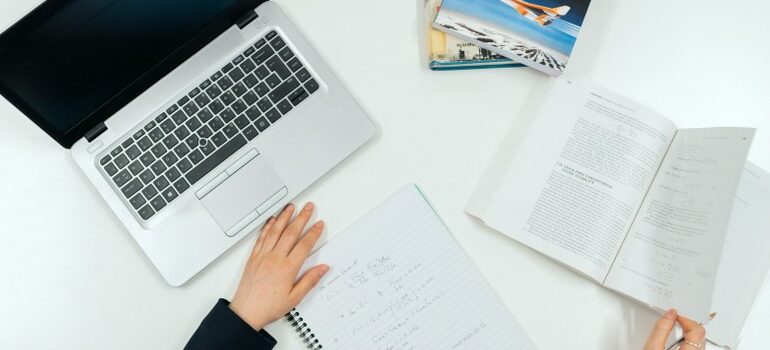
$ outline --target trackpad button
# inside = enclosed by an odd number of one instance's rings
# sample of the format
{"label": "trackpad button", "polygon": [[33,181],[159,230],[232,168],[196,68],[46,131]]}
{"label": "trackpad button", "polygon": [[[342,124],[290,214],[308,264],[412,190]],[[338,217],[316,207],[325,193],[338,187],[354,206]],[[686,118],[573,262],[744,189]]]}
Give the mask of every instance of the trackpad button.
{"label": "trackpad button", "polygon": [[242,222],[249,218],[256,219],[256,210],[264,203],[273,199],[277,193],[285,191],[285,186],[262,156],[258,156],[239,169],[226,180],[208,193],[200,200],[222,229],[227,232],[233,231],[234,226],[245,227],[249,222]]}

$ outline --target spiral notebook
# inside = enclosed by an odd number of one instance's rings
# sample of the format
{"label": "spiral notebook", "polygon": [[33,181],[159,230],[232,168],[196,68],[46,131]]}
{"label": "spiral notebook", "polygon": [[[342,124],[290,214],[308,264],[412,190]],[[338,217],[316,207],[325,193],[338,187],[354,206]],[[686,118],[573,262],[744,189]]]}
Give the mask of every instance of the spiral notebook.
{"label": "spiral notebook", "polygon": [[319,263],[329,264],[331,269],[314,290],[287,318],[302,340],[312,349],[533,349],[536,348],[511,314],[449,232],[415,185],[408,185],[374,209],[309,257],[302,271]]}

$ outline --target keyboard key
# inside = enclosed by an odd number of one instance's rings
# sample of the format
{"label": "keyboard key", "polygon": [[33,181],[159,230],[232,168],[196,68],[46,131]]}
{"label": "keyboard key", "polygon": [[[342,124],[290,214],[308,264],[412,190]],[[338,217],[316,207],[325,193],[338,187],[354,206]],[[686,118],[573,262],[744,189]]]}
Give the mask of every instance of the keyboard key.
{"label": "keyboard key", "polygon": [[226,73],[232,69],[233,69],[234,65],[231,63],[227,63],[222,69],[221,71],[225,73]]}
{"label": "keyboard key", "polygon": [[145,133],[146,132],[142,129],[138,129],[133,135],[133,138],[136,140],[140,139]]}
{"label": "keyboard key", "polygon": [[168,135],[167,137],[163,139],[163,143],[166,147],[166,148],[170,149],[176,145],[179,141],[176,136],[172,134],[173,135]]}
{"label": "keyboard key", "polygon": [[188,158],[193,164],[197,164],[198,163],[203,159],[203,155],[200,150],[196,149],[192,151],[188,157]]}
{"label": "keyboard key", "polygon": [[122,154],[121,154],[115,158],[114,162],[116,166],[120,169],[124,168],[125,166],[129,164],[130,161],[126,155]]}
{"label": "keyboard key", "polygon": [[219,146],[220,146],[225,143],[227,139],[224,134],[221,131],[216,133],[211,137],[211,141],[214,145]]}
{"label": "keyboard key", "polygon": [[201,89],[197,87],[193,89],[193,90],[189,92],[187,96],[190,98],[193,98],[200,94]]}
{"label": "keyboard key", "polygon": [[252,55],[256,50],[254,47],[250,47],[244,51],[243,54],[243,55],[247,57]]}
{"label": "keyboard key", "polygon": [[275,39],[271,41],[271,45],[277,50],[279,50],[286,46],[286,44],[281,37],[276,37]]}
{"label": "keyboard key", "polygon": [[263,65],[262,64],[255,72],[255,73],[259,79],[265,79],[270,73],[270,71]]}
{"label": "keyboard key", "polygon": [[155,197],[150,201],[150,204],[154,210],[158,211],[165,207],[166,203],[164,199],[163,199],[161,195],[159,195]]}
{"label": "keyboard key", "polygon": [[228,91],[223,94],[222,94],[220,98],[221,100],[224,104],[226,106],[230,104],[235,101],[236,97],[235,96],[232,92]]}
{"label": "keyboard key", "polygon": [[254,45],[254,48],[259,48],[264,45],[266,44],[266,40],[262,38],[263,39],[259,39]]}
{"label": "keyboard key", "polygon": [[206,79],[205,81],[201,83],[198,87],[199,89],[204,91],[212,85],[212,83],[210,80]]}
{"label": "keyboard key", "polygon": [[148,132],[153,129],[156,125],[156,123],[155,121],[151,121],[146,125],[145,125],[144,129],[147,133]]}
{"label": "keyboard key", "polygon": [[276,73],[281,79],[285,79],[291,75],[291,73],[278,56],[274,56],[265,63],[267,68],[272,71]]}
{"label": "keyboard key", "polygon": [[223,131],[224,135],[228,138],[232,138],[234,136],[238,133],[238,128],[232,123],[226,125],[223,129]]}
{"label": "keyboard key", "polygon": [[243,55],[239,55],[232,60],[232,64],[236,66],[240,64],[244,61],[244,57]]}
{"label": "keyboard key", "polygon": [[194,116],[200,109],[196,103],[192,102],[190,102],[183,107],[183,109],[186,115],[186,117]]}
{"label": "keyboard key", "polygon": [[258,134],[258,133],[257,129],[253,126],[250,125],[243,129],[243,133],[245,137],[249,140],[251,140],[255,138]]}
{"label": "keyboard key", "polygon": [[[204,142],[200,147],[200,148],[204,155],[208,155],[215,151],[215,145],[211,142]],[[201,141],[205,141],[207,140],[203,140]]]}
{"label": "keyboard key", "polygon": [[273,55],[274,51],[273,49],[268,46],[264,46],[261,48],[259,48],[255,54],[251,56],[251,58],[255,63],[255,64],[259,65],[265,62],[269,57]]}
{"label": "keyboard key", "polygon": [[238,129],[242,130],[250,124],[248,118],[244,115],[242,115],[237,118],[236,118],[234,122]]}
{"label": "keyboard key", "polygon": [[257,103],[257,105],[260,109],[262,112],[266,112],[268,110],[272,107],[272,104],[268,98],[266,98],[268,97],[264,98]]}
{"label": "keyboard key", "polygon": [[167,168],[165,164],[164,164],[162,160],[157,160],[156,162],[151,165],[151,168],[153,172],[154,172],[156,176],[160,176]]}
{"label": "keyboard key", "polygon": [[147,202],[146,201],[142,194],[138,193],[128,201],[130,202],[130,203],[134,209],[138,209],[143,205]]}
{"label": "keyboard key", "polygon": [[240,83],[235,84],[232,89],[231,91],[235,94],[235,96],[239,97],[241,96],[248,91],[248,90],[244,84],[243,82],[238,82]]}
{"label": "keyboard key", "polygon": [[166,114],[171,115],[176,112],[179,108],[176,105],[172,105],[165,110]]}
{"label": "keyboard key", "polygon": [[105,156],[100,160],[100,165],[104,165],[108,163],[112,158],[109,154]]}
{"label": "keyboard key", "polygon": [[285,61],[287,61],[293,58],[294,56],[294,54],[289,47],[285,47],[279,51],[279,56]]}
{"label": "keyboard key", "polygon": [[177,168],[183,173],[187,172],[188,170],[192,168],[193,165],[192,164],[189,159],[184,158],[186,159],[181,159],[177,165]]}
{"label": "keyboard key", "polygon": [[300,82],[304,82],[305,81],[311,77],[310,73],[304,68],[303,68],[297,72],[296,75]]}
{"label": "keyboard key", "polygon": [[166,119],[167,115],[166,113],[161,113],[160,115],[156,116],[157,117],[153,120],[157,123],[159,123]]}
{"label": "keyboard key", "polygon": [[227,123],[234,119],[236,115],[232,110],[233,109],[228,108],[220,114],[221,119],[226,123]]}
{"label": "keyboard key", "polygon": [[217,71],[211,76],[211,80],[213,81],[217,81],[219,79],[223,76],[223,73],[221,71]]}
{"label": "keyboard key", "polygon": [[253,71],[256,67],[257,65],[250,59],[246,59],[240,66],[243,71],[248,74],[249,73]]}
{"label": "keyboard key", "polygon": [[222,91],[217,85],[213,85],[206,89],[206,92],[210,99],[212,99],[212,100],[218,97],[222,92]]}
{"label": "keyboard key", "polygon": [[135,176],[139,174],[140,172],[144,170],[144,168],[141,163],[137,160],[138,161],[135,161],[128,166],[128,170]]}
{"label": "keyboard key", "polygon": [[126,148],[133,144],[133,139],[128,139],[124,141],[123,142],[121,145],[123,148]]}
{"label": "keyboard key", "polygon": [[180,158],[184,157],[185,156],[189,153],[190,150],[185,143],[181,143],[175,147],[174,150],[175,154]]}
{"label": "keyboard key", "polygon": [[208,106],[213,114],[219,114],[225,107],[225,105],[221,102],[222,101],[218,99],[214,101]]}
{"label": "keyboard key", "polygon": [[237,115],[238,115],[244,112],[247,108],[247,107],[246,103],[242,100],[236,100],[231,106],[232,111]]}
{"label": "keyboard key", "polygon": [[290,61],[288,62],[288,66],[291,71],[294,72],[298,71],[298,70],[303,68],[303,66],[299,59],[295,57]]}
{"label": "keyboard key", "polygon": [[135,145],[131,145],[131,146],[127,148],[125,152],[128,157],[132,160],[138,157],[141,153],[140,149]]}
{"label": "keyboard key", "polygon": [[146,205],[140,209],[138,211],[139,216],[144,220],[148,220],[150,218],[155,214],[155,211],[151,208],[150,204]]}
{"label": "keyboard key", "polygon": [[198,135],[192,134],[194,135],[190,135],[186,140],[185,138],[185,144],[191,149],[193,149],[197,147],[199,142],[199,138]]}
{"label": "keyboard key", "polygon": [[225,76],[217,82],[217,84],[221,89],[223,91],[227,91],[233,84],[234,83],[232,79],[227,76]]}
{"label": "keyboard key", "polygon": [[156,142],[160,141],[163,137],[164,135],[163,130],[162,132],[160,128],[156,128],[151,131],[150,131],[148,135],[149,135],[152,142]]}
{"label": "keyboard key", "polygon": [[243,101],[249,106],[255,104],[259,97],[254,91],[248,91],[243,97]]}
{"label": "keyboard key", "polygon": [[166,176],[159,175],[157,179],[153,182],[154,187],[160,191],[161,191],[166,188],[169,184],[169,181],[164,177]]}
{"label": "keyboard key", "polygon": [[115,175],[116,172],[117,174],[118,168],[112,163],[108,163],[104,168],[108,175],[111,176]]}
{"label": "keyboard key", "polygon": [[127,182],[131,179],[131,175],[127,169],[125,169],[113,177],[113,180],[118,187],[121,187]]}
{"label": "keyboard key", "polygon": [[177,180],[181,175],[180,171],[175,167],[174,168],[170,168],[170,169],[166,171],[165,175],[167,179],[171,182],[173,182]]}
{"label": "keyboard key", "polygon": [[198,107],[202,108],[208,104],[211,100],[208,96],[207,94],[198,94],[194,99],[195,103],[199,106]]}
{"label": "keyboard key", "polygon": [[186,137],[190,135],[190,131],[188,130],[186,126],[183,125],[179,127],[174,131],[174,135],[178,140],[182,140],[186,138]]}
{"label": "keyboard key", "polygon": [[285,100],[280,101],[277,105],[278,110],[284,115],[288,113],[293,107],[293,106],[288,100],[284,99]]}
{"label": "keyboard key", "polygon": [[281,115],[274,107],[264,114],[271,123],[275,123],[279,118],[280,120]]}
{"label": "keyboard key", "polygon": [[151,151],[156,158],[157,158],[161,157],[165,152],[166,154],[167,148],[162,144],[157,144],[151,148]]}
{"label": "keyboard key", "polygon": [[147,185],[141,192],[144,196],[146,198],[153,198],[157,193],[157,191],[153,185]]}
{"label": "keyboard key", "polygon": [[129,181],[126,185],[121,188],[121,192],[123,193],[126,198],[130,198],[139,191],[143,187],[142,183],[139,178],[134,178],[133,180]]}
{"label": "keyboard key", "polygon": [[201,123],[205,123],[209,121],[213,116],[213,113],[210,112],[208,108],[204,108],[199,112],[197,116]]}
{"label": "keyboard key", "polygon": [[210,127],[206,125],[204,125],[197,131],[197,135],[201,138],[209,138],[213,133]]}
{"label": "keyboard key", "polygon": [[190,98],[189,97],[185,95],[177,101],[177,105],[181,107],[188,103],[190,100]]}
{"label": "keyboard key", "polygon": [[270,125],[266,118],[265,117],[261,117],[256,120],[255,125],[260,132],[262,132],[270,126]]}
{"label": "keyboard key", "polygon": [[155,179],[155,175],[153,173],[150,169],[145,169],[139,176],[139,177],[145,185],[149,184]]}
{"label": "keyboard key", "polygon": [[178,159],[176,155],[172,152],[167,152],[162,158],[163,162],[169,167],[173,166],[177,161]]}
{"label": "keyboard key", "polygon": [[278,36],[277,32],[273,31],[272,31],[267,34],[266,35],[265,37],[269,40],[274,38]]}
{"label": "keyboard key", "polygon": [[281,84],[282,80],[275,74],[271,74],[268,78],[265,79],[265,82],[271,89],[276,87]]}
{"label": "keyboard key", "polygon": [[123,149],[119,146],[118,146],[110,152],[110,155],[114,157],[121,153]]}
{"label": "keyboard key", "polygon": [[202,125],[198,118],[193,116],[185,123],[185,125],[190,132],[194,132],[196,130]]}
{"label": "keyboard key", "polygon": [[183,178],[181,178],[176,182],[174,183],[174,187],[178,193],[182,193],[190,187],[189,183]]}
{"label": "keyboard key", "polygon": [[160,128],[165,134],[169,134],[170,133],[174,130],[176,126],[172,120],[168,119],[166,120],[160,124]]}
{"label": "keyboard key", "polygon": [[292,103],[295,107],[297,105],[309,96],[307,92],[302,88],[300,88],[289,94],[288,98]]}
{"label": "keyboard key", "polygon": [[187,173],[186,178],[190,184],[195,184],[208,173],[245,145],[247,141],[242,135],[237,135],[216,151]]}
{"label": "keyboard key", "polygon": [[277,103],[281,100],[291,92],[295,90],[299,86],[299,82],[296,78],[292,77],[283,83],[268,94],[273,103]]}
{"label": "keyboard key", "polygon": [[238,67],[235,67],[235,68],[231,70],[228,74],[228,75],[233,81],[234,82],[240,81],[245,75],[243,71]]}
{"label": "keyboard key", "polygon": [[178,111],[172,115],[171,114],[171,119],[173,120],[176,125],[181,125],[187,120],[188,116],[189,115],[185,114],[181,109],[180,111]]}
{"label": "keyboard key", "polygon": [[152,164],[156,159],[151,152],[147,152],[143,154],[142,154],[139,159],[141,162],[145,167],[149,166],[153,165]]}
{"label": "keyboard key", "polygon": [[147,136],[145,136],[138,141],[137,144],[142,151],[145,151],[151,147],[153,143]]}
{"label": "keyboard key", "polygon": [[258,95],[260,97],[262,97],[266,95],[269,91],[269,87],[263,82],[256,86],[254,90]]}
{"label": "keyboard key", "polygon": [[257,83],[258,85],[259,79],[252,73],[248,75],[243,79],[243,82],[247,88],[253,88]]}
{"label": "keyboard key", "polygon": [[209,125],[214,132],[215,132],[219,130],[224,126],[224,122],[218,117],[213,118],[209,124]]}
{"label": "keyboard key", "polygon": [[306,82],[304,86],[307,91],[311,94],[317,90],[318,90],[319,86],[315,79],[312,79],[307,82]]}
{"label": "keyboard key", "polygon": [[162,191],[162,195],[166,202],[171,202],[179,195],[173,187],[169,187]]}
{"label": "keyboard key", "polygon": [[257,119],[261,114],[259,110],[256,106],[252,106],[246,110],[245,114],[249,119],[253,121]]}

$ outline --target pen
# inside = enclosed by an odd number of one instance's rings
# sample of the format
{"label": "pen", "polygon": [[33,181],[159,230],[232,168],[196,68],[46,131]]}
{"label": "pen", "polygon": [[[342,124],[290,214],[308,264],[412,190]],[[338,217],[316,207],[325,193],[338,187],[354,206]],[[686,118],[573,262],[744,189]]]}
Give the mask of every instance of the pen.
{"label": "pen", "polygon": [[675,348],[675,346],[680,345],[684,340],[685,339],[684,336],[682,336],[675,342],[666,348],[665,350],[671,350]]}

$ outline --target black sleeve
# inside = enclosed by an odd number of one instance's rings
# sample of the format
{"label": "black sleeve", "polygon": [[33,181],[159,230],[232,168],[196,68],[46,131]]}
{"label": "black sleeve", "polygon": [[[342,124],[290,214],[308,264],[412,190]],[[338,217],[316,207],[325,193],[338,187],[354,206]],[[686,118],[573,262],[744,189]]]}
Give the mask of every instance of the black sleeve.
{"label": "black sleeve", "polygon": [[200,325],[186,345],[184,350],[210,350],[219,349],[238,350],[242,349],[257,350],[270,350],[277,344],[276,340],[264,330],[255,330],[228,307],[229,303],[227,300],[219,299],[215,306],[203,320]]}

